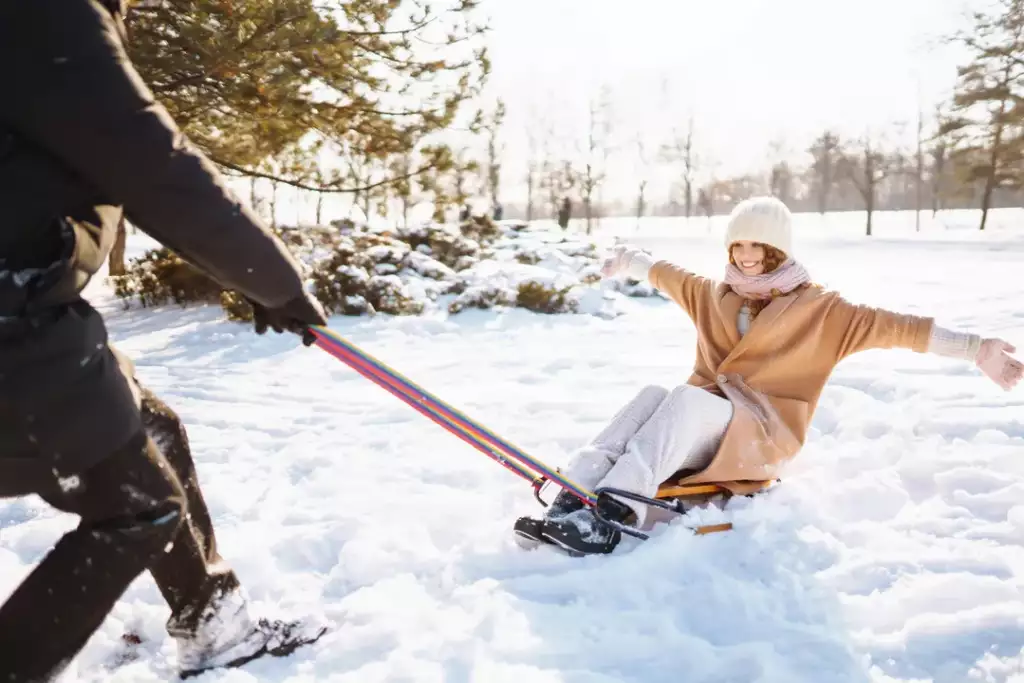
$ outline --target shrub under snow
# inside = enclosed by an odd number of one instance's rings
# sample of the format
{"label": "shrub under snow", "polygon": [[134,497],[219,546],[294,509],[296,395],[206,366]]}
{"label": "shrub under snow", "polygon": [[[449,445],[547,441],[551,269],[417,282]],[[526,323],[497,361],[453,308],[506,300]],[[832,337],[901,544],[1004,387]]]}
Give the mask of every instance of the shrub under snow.
{"label": "shrub under snow", "polygon": [[[652,296],[656,293],[648,284],[601,279],[600,270],[603,249],[589,239],[561,232],[532,229],[518,221],[495,222],[479,216],[460,225],[426,224],[388,231],[372,231],[346,220],[329,225],[280,230],[279,234],[302,264],[311,290],[330,313],[346,315],[374,314],[413,315],[440,309],[454,315],[467,309],[517,306],[541,313],[586,313],[613,317],[626,296]],[[224,290],[168,250],[162,248],[130,262],[125,276],[114,277],[116,293],[126,299],[136,299],[143,307],[171,303],[221,303],[232,319],[249,320],[252,310],[237,293]]]}

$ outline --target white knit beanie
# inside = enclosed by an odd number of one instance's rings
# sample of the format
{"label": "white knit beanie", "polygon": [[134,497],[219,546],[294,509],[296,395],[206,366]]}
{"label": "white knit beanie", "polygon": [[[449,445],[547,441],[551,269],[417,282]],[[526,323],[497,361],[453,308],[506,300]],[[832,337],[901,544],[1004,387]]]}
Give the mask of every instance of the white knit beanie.
{"label": "white knit beanie", "polygon": [[736,241],[746,240],[772,246],[792,257],[791,213],[783,202],[772,196],[764,196],[750,198],[742,201],[734,208],[729,217],[725,240],[725,245],[728,250]]}

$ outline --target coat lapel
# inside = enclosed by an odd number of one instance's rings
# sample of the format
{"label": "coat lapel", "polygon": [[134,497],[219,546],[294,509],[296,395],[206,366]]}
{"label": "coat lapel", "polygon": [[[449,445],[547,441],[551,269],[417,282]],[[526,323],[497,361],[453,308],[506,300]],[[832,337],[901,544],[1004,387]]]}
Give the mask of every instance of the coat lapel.
{"label": "coat lapel", "polygon": [[739,312],[742,305],[742,298],[733,292],[728,285],[720,284],[718,288],[718,311],[731,348],[735,348],[741,339],[737,324]]}
{"label": "coat lapel", "polygon": [[[790,308],[802,295],[807,289],[803,291],[776,298],[758,314],[752,322],[747,332],[734,346],[732,350],[723,361],[723,365],[736,359],[753,345],[763,344],[770,339],[773,331],[777,330],[776,322],[780,316]],[[742,300],[738,295],[733,294],[729,299],[737,299],[733,316],[733,329],[739,337],[735,322]],[[727,307],[723,305],[721,309],[725,315]],[[726,299],[722,299],[724,304]]]}

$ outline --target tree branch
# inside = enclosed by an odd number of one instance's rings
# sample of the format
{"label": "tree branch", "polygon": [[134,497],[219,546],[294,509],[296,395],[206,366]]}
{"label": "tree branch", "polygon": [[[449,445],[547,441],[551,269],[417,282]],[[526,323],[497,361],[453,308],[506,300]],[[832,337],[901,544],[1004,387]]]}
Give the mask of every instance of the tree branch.
{"label": "tree branch", "polygon": [[404,175],[396,176],[360,187],[340,188],[336,184],[326,185],[311,185],[298,181],[285,178],[272,174],[244,168],[223,160],[211,157],[212,161],[217,164],[247,177],[254,177],[279,182],[300,189],[310,191],[337,194],[351,194],[364,192],[384,186],[410,179],[438,166],[438,161],[432,162]]}

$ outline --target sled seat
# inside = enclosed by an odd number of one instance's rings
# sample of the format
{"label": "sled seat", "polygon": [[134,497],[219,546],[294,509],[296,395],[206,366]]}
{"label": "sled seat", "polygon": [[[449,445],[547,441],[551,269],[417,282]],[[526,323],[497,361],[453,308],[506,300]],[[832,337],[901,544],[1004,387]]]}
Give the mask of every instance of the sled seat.
{"label": "sled seat", "polygon": [[[707,500],[718,495],[723,495],[728,498],[734,495],[729,489],[713,483],[689,484],[678,484],[673,478],[662,484],[655,495],[656,499],[692,500],[697,499]],[[696,527],[693,533],[700,535],[730,530],[734,527],[730,522]],[[754,495],[770,488],[775,482],[766,482],[760,488],[749,495]]]}

